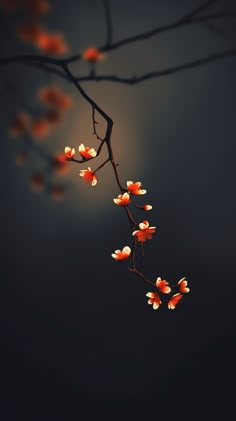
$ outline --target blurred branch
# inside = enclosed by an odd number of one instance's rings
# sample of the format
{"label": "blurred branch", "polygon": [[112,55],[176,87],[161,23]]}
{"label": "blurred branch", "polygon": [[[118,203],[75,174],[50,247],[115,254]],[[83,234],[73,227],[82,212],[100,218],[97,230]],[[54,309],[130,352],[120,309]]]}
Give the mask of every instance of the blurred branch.
{"label": "blurred branch", "polygon": [[126,84],[131,85],[137,84],[144,81],[165,76],[171,75],[178,72],[191,69],[202,66],[221,59],[228,58],[232,57],[236,55],[236,49],[232,49],[227,51],[217,53],[195,60],[179,65],[171,67],[161,70],[144,74],[140,76],[130,77],[121,77],[117,76],[109,75],[96,76],[92,78],[86,76],[76,78],[80,82],[85,82],[89,81],[100,82],[104,81],[111,82]]}
{"label": "blurred branch", "polygon": [[214,4],[218,0],[208,0],[181,18],[169,24],[158,26],[149,31],[130,37],[125,38],[122,40],[115,42],[109,46],[105,45],[99,49],[102,51],[108,51],[116,49],[130,44],[142,40],[144,40],[159,34],[176,29],[187,24],[196,23],[193,18],[202,11],[207,9]]}
{"label": "blurred branch", "polygon": [[[148,80],[173,74],[178,72],[195,68],[220,60],[232,57],[236,55],[236,48],[208,55],[199,59],[190,61],[176,66],[168,67],[165,69],[147,73],[140,76],[128,77],[122,77],[114,75],[92,75],[76,77],[74,78],[79,82],[111,82],[132,85]],[[53,74],[57,75],[71,82],[71,78],[62,70],[66,62],[61,62],[54,59],[41,56],[27,56],[27,59],[21,60],[21,56],[17,56],[0,60],[0,66],[4,66],[15,61],[16,62],[20,62],[40,69],[47,70]],[[56,68],[51,66],[52,64],[56,65]]]}
{"label": "blurred branch", "polygon": [[113,32],[112,23],[111,13],[110,6],[110,1],[108,0],[103,0],[103,4],[105,16],[106,30],[106,42],[105,44],[107,47],[111,45]]}

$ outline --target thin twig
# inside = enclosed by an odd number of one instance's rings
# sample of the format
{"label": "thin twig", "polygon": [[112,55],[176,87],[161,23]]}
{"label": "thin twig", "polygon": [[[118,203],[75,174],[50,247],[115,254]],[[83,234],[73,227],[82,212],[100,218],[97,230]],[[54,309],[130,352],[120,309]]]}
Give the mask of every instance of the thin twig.
{"label": "thin twig", "polygon": [[111,45],[112,41],[113,30],[112,26],[112,22],[110,6],[110,1],[108,0],[103,0],[103,4],[105,16],[106,30],[106,41],[105,45],[107,46]]}
{"label": "thin twig", "polygon": [[96,124],[98,124],[98,123],[95,119],[95,109],[96,108],[92,107],[92,114],[93,130],[93,134],[95,134],[98,140],[102,141],[105,140],[101,138],[98,134],[96,128]]}

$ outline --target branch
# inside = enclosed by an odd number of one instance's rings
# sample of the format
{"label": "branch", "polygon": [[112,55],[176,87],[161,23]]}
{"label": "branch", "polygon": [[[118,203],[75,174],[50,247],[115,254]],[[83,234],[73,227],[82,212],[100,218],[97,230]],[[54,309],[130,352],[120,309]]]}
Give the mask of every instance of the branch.
{"label": "branch", "polygon": [[101,138],[98,134],[96,129],[96,125],[99,123],[95,120],[95,110],[93,106],[92,110],[92,114],[93,130],[93,134],[95,134],[97,139],[103,142],[105,140]]}
{"label": "branch", "polygon": [[106,28],[106,44],[104,44],[108,47],[110,44],[111,46],[113,32],[112,23],[111,12],[110,8],[110,4],[109,0],[103,0],[103,4],[105,16]]}
{"label": "branch", "polygon": [[227,51],[217,53],[195,60],[179,65],[171,67],[161,70],[144,74],[140,76],[130,77],[121,77],[113,75],[108,75],[96,76],[92,78],[88,76],[79,77],[76,79],[80,82],[94,81],[95,82],[112,82],[124,84],[133,85],[137,84],[143,81],[170,75],[182,71],[187,70],[205,65],[212,62],[222,59],[232,57],[236,55],[236,49],[232,49]]}
{"label": "branch", "polygon": [[[194,18],[197,14],[208,8],[218,0],[208,0],[188,14],[170,24],[159,26],[147,32],[130,37],[124,39],[119,41],[112,44],[108,44],[106,43],[98,49],[101,51],[108,51],[113,50],[140,40],[147,39],[155,35],[171,30],[173,30],[186,24],[195,23],[198,21]],[[36,56],[28,55],[24,55],[4,58],[0,59],[0,65],[4,65],[12,62],[39,63],[55,64],[56,65],[63,66],[63,64],[69,64],[73,62],[78,61],[82,58],[82,54],[77,54],[71,57],[63,59],[57,59],[38,55]]]}
{"label": "branch", "polygon": [[[114,174],[119,188],[122,193],[127,190],[122,187],[117,169],[117,165],[114,159],[113,150],[111,144],[111,137],[113,125],[113,122],[110,116],[96,104],[94,100],[85,92],[79,83],[73,75],[65,63],[62,67],[67,75],[78,90],[84,99],[91,105],[93,110],[95,110],[103,117],[107,124],[106,134],[103,140],[107,147],[108,153],[108,159],[104,162],[106,163],[110,161],[113,168]],[[127,214],[129,220],[134,226],[138,226],[136,222],[133,218],[127,206],[124,207]],[[106,164],[102,164],[101,168],[102,166]]]}
{"label": "branch", "polygon": [[[170,75],[177,73],[181,71],[188,70],[208,64],[212,62],[220,60],[226,58],[232,57],[236,55],[236,49],[231,49],[221,52],[215,53],[211,55],[206,56],[199,59],[190,61],[177,66],[169,67],[165,69],[152,72],[144,74],[140,76],[130,77],[121,77],[114,75],[103,75],[74,77],[75,80],[80,83],[83,82],[111,82],[125,84],[130,85],[134,85],[143,82],[143,81]],[[50,65],[53,59],[50,60],[49,65],[47,62],[47,57],[39,57],[44,59],[43,62],[37,63],[33,60],[33,62],[31,63],[28,55],[27,64],[40,69],[47,70],[53,74],[54,74],[73,83],[74,83],[68,75],[68,74],[61,70],[62,66],[61,63],[54,63],[60,68],[55,68]],[[8,65],[9,59],[0,59],[0,66]],[[20,61],[17,55],[15,61]],[[14,62],[14,57],[12,57],[10,62]]]}
{"label": "branch", "polygon": [[205,10],[218,1],[216,0],[208,0],[201,5],[194,9],[183,17],[177,20],[170,24],[159,26],[149,31],[130,37],[124,39],[116,42],[110,45],[105,45],[100,48],[101,51],[108,51],[113,50],[132,43],[142,40],[147,39],[155,35],[168,31],[173,30],[181,26],[192,23],[195,23],[193,18],[198,14],[204,10]]}

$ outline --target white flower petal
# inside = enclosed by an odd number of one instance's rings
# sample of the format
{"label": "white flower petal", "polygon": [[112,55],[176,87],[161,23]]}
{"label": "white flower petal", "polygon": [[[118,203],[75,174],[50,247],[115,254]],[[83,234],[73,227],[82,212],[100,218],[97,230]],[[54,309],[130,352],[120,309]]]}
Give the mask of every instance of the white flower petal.
{"label": "white flower petal", "polygon": [[131,252],[131,248],[129,246],[125,246],[123,249],[123,253],[128,254],[132,253]]}
{"label": "white flower petal", "polygon": [[82,142],[79,146],[78,150],[80,151],[78,152],[82,152],[85,151],[85,147],[83,143]]}

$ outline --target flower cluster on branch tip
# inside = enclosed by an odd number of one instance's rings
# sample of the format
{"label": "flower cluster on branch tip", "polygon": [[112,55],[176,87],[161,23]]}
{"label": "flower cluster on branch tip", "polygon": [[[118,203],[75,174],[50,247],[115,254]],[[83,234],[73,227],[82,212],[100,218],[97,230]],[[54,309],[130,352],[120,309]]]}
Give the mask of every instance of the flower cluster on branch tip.
{"label": "flower cluster on branch tip", "polygon": [[[78,148],[79,153],[82,158],[82,162],[74,159],[76,152],[74,147],[72,148],[68,146],[64,148],[64,153],[67,160],[73,160],[76,162],[80,162],[80,163],[94,158],[98,155],[95,149],[83,145],[85,144],[81,143]],[[80,170],[79,175],[83,178],[85,182],[89,183],[94,187],[97,183],[97,178],[96,173],[92,171],[90,167],[87,168],[89,169],[84,170]]]}
{"label": "flower cluster on branch tip", "polygon": [[[115,253],[111,253],[114,260],[119,261],[132,257],[132,266],[129,270],[135,273],[145,281],[152,285],[154,287],[154,291],[147,292],[148,302],[154,310],[158,309],[162,303],[161,295],[170,297],[169,298],[167,303],[168,309],[173,310],[183,297],[183,295],[189,292],[190,290],[187,286],[187,282],[186,278],[182,278],[178,283],[177,286],[170,286],[168,282],[160,277],[157,278],[155,283],[153,282],[145,276],[142,270],[137,270],[137,262],[136,249],[137,243],[141,246],[142,260],[144,256],[143,247],[143,243],[152,239],[152,235],[156,232],[156,227],[150,226],[148,220],[144,220],[138,224],[139,230],[135,229],[132,233],[135,239],[133,250],[128,246],[124,246],[123,250],[115,250]],[[138,182],[126,181],[127,191],[113,200],[116,205],[125,207],[127,210],[132,202],[136,208],[144,210],[152,210],[152,205],[137,205],[133,203],[133,196],[138,196],[146,194],[146,190],[142,188],[142,184]],[[128,215],[134,226],[137,225],[129,210]]]}
{"label": "flower cluster on branch tip", "polygon": [[[145,220],[141,222],[137,223],[129,207],[133,205],[135,209],[147,211],[152,210],[152,205],[148,204],[140,205],[135,204],[135,196],[142,196],[146,194],[147,190],[142,188],[142,183],[138,181],[134,182],[130,180],[126,182],[126,188],[123,188],[120,183],[116,167],[113,161],[113,167],[115,171],[117,182],[122,193],[113,199],[114,204],[125,209],[132,228],[131,234],[134,239],[133,249],[128,245],[114,251],[111,255],[115,261],[123,261],[132,258],[132,266],[128,270],[134,273],[153,286],[154,290],[146,293],[148,300],[148,304],[151,304],[154,310],[158,309],[162,303],[161,295],[169,297],[167,305],[169,309],[175,309],[176,305],[180,302],[184,295],[191,290],[187,287],[187,282],[186,278],[182,278],[176,286],[172,286],[165,280],[158,277],[155,283],[146,277],[142,270],[142,266],[144,255],[143,243],[148,240],[152,240],[152,236],[156,233],[156,226],[150,226],[149,221]],[[64,153],[67,160],[82,163],[85,161],[93,159],[97,156],[97,151],[81,143],[78,148],[78,152],[83,159],[79,161],[74,158],[76,153],[75,148],[67,146],[64,149]],[[85,182],[89,183],[93,186],[96,186],[97,182],[96,172],[111,160],[109,158],[94,171],[89,167],[85,170],[80,170],[79,175],[83,178]],[[141,252],[141,269],[138,269],[137,254],[137,245],[139,245]]]}

